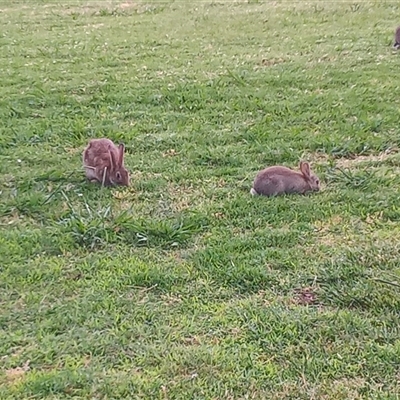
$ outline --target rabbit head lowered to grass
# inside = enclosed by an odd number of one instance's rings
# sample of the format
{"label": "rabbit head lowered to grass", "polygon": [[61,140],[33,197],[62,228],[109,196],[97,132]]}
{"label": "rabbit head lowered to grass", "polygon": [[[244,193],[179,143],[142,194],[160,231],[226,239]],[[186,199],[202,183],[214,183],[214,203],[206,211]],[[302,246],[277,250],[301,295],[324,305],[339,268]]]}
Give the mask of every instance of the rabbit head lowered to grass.
{"label": "rabbit head lowered to grass", "polygon": [[117,146],[110,140],[105,138],[99,139],[91,139],[83,154],[83,164],[87,179],[91,182],[95,182],[104,183],[105,186],[118,185],[125,186],[129,186],[129,174],[127,170],[124,166],[124,153],[125,147],[122,143]]}
{"label": "rabbit head lowered to grass", "polygon": [[396,49],[399,49],[400,47],[400,26],[398,26],[395,31],[394,43],[393,47]]}
{"label": "rabbit head lowered to grass", "polygon": [[260,171],[256,176],[251,189],[250,192],[253,196],[256,195],[272,196],[295,193],[304,194],[308,192],[316,191],[320,191],[320,182],[317,176],[311,172],[309,162],[300,162],[300,173],[289,168],[282,166],[272,166]]}

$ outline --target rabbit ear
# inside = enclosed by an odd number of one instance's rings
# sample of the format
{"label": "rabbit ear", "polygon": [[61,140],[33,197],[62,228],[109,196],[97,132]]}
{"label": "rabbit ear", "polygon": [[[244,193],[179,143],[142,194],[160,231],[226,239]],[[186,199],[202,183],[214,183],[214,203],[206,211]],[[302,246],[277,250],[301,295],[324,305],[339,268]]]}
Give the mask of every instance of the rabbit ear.
{"label": "rabbit ear", "polygon": [[123,166],[124,160],[124,153],[125,147],[123,143],[120,143],[118,147],[119,151],[118,160],[118,164],[116,164],[120,167]]}
{"label": "rabbit ear", "polygon": [[300,162],[300,170],[305,177],[308,178],[310,177],[310,166],[308,162]]}
{"label": "rabbit ear", "polygon": [[110,157],[111,165],[111,169],[114,169],[118,164],[118,159],[116,159],[114,152],[112,150],[111,145],[109,145],[108,149]]}

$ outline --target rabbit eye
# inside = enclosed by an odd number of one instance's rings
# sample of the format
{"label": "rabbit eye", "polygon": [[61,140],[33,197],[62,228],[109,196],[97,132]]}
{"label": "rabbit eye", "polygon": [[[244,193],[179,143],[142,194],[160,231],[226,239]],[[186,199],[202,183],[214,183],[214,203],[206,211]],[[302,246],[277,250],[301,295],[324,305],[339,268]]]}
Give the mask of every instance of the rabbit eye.
{"label": "rabbit eye", "polygon": [[120,172],[118,172],[116,173],[116,177],[119,181],[121,179],[121,175]]}

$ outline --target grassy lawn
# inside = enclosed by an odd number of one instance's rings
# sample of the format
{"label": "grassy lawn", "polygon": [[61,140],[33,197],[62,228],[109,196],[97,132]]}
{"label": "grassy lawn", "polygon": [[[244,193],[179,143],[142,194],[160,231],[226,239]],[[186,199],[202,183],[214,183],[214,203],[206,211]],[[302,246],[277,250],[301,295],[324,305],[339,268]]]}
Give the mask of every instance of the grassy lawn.
{"label": "grassy lawn", "polygon": [[[362,399],[394,399],[400,397],[400,105],[399,54],[392,50],[394,28],[400,23],[400,4],[377,2],[285,2],[231,1],[222,2],[58,1],[1,2],[0,103],[0,399]],[[126,145],[126,166],[131,172],[130,188],[105,188],[85,182],[80,156],[89,138],[105,136]],[[296,168],[300,160],[308,160],[322,182],[322,192],[305,196],[251,197],[249,193],[256,172],[267,165],[280,164]]]}

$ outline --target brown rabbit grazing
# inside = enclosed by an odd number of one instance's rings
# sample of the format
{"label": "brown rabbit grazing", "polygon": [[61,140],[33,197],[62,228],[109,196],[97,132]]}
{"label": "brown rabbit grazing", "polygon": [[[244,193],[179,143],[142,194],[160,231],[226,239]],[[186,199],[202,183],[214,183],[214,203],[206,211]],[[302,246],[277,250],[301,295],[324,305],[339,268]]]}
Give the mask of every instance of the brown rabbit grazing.
{"label": "brown rabbit grazing", "polygon": [[275,166],[269,167],[261,171],[257,174],[253,183],[253,186],[250,192],[253,196],[256,195],[272,196],[295,193],[304,194],[311,191],[320,191],[320,182],[317,176],[310,171],[310,166],[308,162],[300,162],[300,173],[289,168],[282,166]]}
{"label": "brown rabbit grazing", "polygon": [[105,138],[99,139],[91,139],[83,154],[83,164],[87,179],[91,182],[99,182],[106,186],[116,185],[129,186],[129,174],[124,165],[124,153],[125,147],[122,143],[117,146],[110,140]]}
{"label": "brown rabbit grazing", "polygon": [[395,49],[399,49],[400,47],[400,27],[399,25],[396,29],[395,34],[395,42],[393,46]]}

